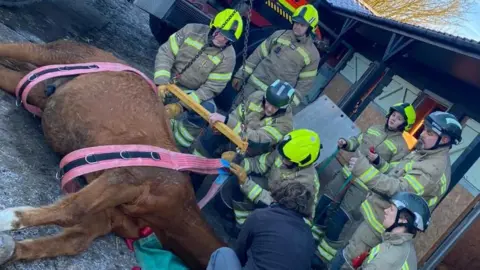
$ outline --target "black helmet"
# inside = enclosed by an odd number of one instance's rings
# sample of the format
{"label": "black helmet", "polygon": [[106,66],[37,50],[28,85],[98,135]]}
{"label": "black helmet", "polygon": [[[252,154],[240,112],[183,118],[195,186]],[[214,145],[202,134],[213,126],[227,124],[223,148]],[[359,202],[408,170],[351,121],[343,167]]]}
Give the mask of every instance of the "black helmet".
{"label": "black helmet", "polygon": [[451,114],[446,112],[437,111],[429,114],[426,118],[425,123],[426,127],[430,128],[440,136],[444,135],[448,135],[451,139],[451,144],[458,144],[462,140],[461,135],[462,131],[462,127],[461,125],[455,116]]}
{"label": "black helmet", "polygon": [[400,212],[403,211],[408,210],[413,217],[414,217],[413,224],[412,224],[414,228],[423,232],[425,231],[430,223],[431,214],[427,203],[422,197],[412,193],[406,192],[397,192],[390,200],[398,209],[396,224],[398,227],[398,217]]}
{"label": "black helmet", "polygon": [[295,93],[295,89],[288,83],[277,79],[277,80],[268,87],[266,91],[265,97],[268,102],[272,105],[280,109],[286,109],[293,99]]}

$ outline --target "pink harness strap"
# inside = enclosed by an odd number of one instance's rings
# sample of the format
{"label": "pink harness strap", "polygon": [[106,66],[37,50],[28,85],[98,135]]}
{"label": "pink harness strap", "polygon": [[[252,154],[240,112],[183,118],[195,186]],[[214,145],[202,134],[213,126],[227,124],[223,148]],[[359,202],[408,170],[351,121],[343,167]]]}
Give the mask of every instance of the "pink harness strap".
{"label": "pink harness strap", "polygon": [[[77,161],[83,161],[83,164],[70,169],[63,175],[61,184],[62,190],[66,190],[65,188],[73,179],[82,175],[107,169],[124,167],[139,166],[159,167],[171,169],[179,171],[191,171],[203,174],[225,174],[221,169],[229,167],[229,163],[222,159],[209,159],[193,155],[180,153],[167,150],[162,148],[146,145],[106,145],[80,149],[70,153],[63,158],[60,163],[60,172],[64,169],[67,164]],[[93,156],[108,153],[120,153],[121,159],[113,159],[97,161],[88,158]],[[123,158],[127,152],[151,152],[150,158],[140,157],[142,158]]]}
{"label": "pink harness strap", "polygon": [[130,71],[139,75],[148,82],[154,92],[157,93],[157,89],[155,85],[145,74],[138,70],[129,66],[120,63],[98,62],[93,62],[89,63],[72,64],[60,65],[51,65],[45,66],[35,69],[22,78],[22,79],[18,84],[15,90],[18,105],[20,101],[24,105],[25,109],[37,116],[41,117],[42,113],[41,109],[37,107],[27,103],[27,99],[28,95],[35,85],[47,79],[58,77],[92,73],[110,71]]}

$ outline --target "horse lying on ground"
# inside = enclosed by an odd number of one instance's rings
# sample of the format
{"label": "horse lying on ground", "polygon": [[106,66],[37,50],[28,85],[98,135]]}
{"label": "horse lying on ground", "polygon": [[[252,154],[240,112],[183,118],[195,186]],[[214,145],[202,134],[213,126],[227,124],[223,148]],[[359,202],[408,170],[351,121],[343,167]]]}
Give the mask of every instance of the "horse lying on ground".
{"label": "horse lying on ground", "polygon": [[[1,234],[0,245],[0,265],[7,261],[26,260],[77,254],[87,249],[94,239],[111,232],[125,238],[137,238],[141,227],[150,226],[164,246],[178,256],[192,269],[205,268],[212,252],[225,245],[214,233],[202,217],[187,173],[161,168],[137,166],[109,169],[85,175],[88,185],[79,191],[68,195],[52,205],[36,208],[26,206],[11,208],[0,211],[0,231],[16,230],[21,228],[52,224],[64,227],[63,234],[12,243],[13,239],[9,235]],[[42,126],[47,142],[61,157],[81,148],[105,145],[136,144],[150,145],[177,152],[173,137],[165,114],[164,105],[160,102],[149,84],[136,73],[120,71],[83,74],[58,82],[55,93],[47,97],[44,83],[37,84],[30,93],[27,102],[43,110]],[[111,54],[94,47],[69,41],[58,41],[42,45],[28,43],[0,45],[0,58],[29,63],[37,67],[56,64],[71,64],[93,62],[124,63]],[[14,95],[16,86],[29,70],[21,71],[0,67],[0,88]]]}

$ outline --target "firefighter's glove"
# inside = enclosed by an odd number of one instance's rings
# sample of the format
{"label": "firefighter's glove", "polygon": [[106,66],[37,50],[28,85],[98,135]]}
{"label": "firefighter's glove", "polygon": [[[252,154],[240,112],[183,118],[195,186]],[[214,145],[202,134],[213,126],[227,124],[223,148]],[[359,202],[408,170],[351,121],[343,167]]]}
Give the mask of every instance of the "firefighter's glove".
{"label": "firefighter's glove", "polygon": [[235,90],[240,91],[240,87],[242,82],[242,79],[235,77],[232,80],[232,86]]}
{"label": "firefighter's glove", "polygon": [[230,171],[237,176],[238,181],[240,185],[244,185],[247,180],[247,174],[244,168],[234,163],[230,163]]}
{"label": "firefighter's glove", "polygon": [[236,155],[236,152],[232,151],[227,151],[223,153],[222,152],[221,158],[230,162],[231,162],[235,159]]}
{"label": "firefighter's glove", "polygon": [[352,171],[354,167],[357,162],[358,158],[353,157],[349,160],[349,164],[348,168],[351,172]]}
{"label": "firefighter's glove", "polygon": [[184,110],[182,106],[178,103],[173,103],[165,106],[167,117],[170,119],[174,119],[177,115],[181,114]]}
{"label": "firefighter's glove", "polygon": [[344,149],[347,145],[347,141],[345,139],[341,138],[340,138],[337,143],[339,148],[342,149]]}
{"label": "firefighter's glove", "polygon": [[161,85],[159,86],[158,87],[158,95],[159,99],[163,102],[165,102],[165,97],[168,96],[168,92],[169,93],[166,85]]}

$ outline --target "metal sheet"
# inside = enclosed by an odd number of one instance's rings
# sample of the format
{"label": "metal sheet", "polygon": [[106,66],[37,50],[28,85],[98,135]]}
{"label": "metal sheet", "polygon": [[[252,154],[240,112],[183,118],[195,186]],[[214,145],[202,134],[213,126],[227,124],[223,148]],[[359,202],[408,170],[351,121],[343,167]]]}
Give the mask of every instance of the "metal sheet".
{"label": "metal sheet", "polygon": [[319,134],[323,147],[319,158],[315,163],[316,166],[332,154],[336,150],[337,142],[340,137],[348,138],[348,137],[358,135],[361,131],[349,117],[332,101],[326,96],[326,95],[322,95],[315,101],[307,106],[301,111],[294,115],[294,129],[305,128],[313,130]]}

